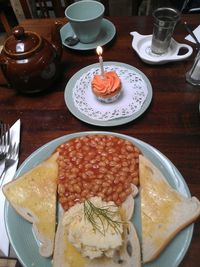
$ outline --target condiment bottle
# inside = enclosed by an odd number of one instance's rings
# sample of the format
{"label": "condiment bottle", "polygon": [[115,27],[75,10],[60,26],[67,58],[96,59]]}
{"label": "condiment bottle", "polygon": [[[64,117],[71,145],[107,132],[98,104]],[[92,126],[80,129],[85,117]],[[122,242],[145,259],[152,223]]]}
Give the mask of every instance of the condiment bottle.
{"label": "condiment bottle", "polygon": [[200,50],[199,50],[195,58],[194,63],[191,69],[187,72],[186,77],[187,82],[188,82],[193,85],[200,85]]}

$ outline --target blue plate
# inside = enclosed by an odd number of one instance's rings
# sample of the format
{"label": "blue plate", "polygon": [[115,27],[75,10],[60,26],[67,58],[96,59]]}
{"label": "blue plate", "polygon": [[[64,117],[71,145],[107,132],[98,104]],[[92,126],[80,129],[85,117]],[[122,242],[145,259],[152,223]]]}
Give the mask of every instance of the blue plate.
{"label": "blue plate", "polygon": [[[76,137],[91,134],[111,134],[128,140],[136,145],[142,152],[149,159],[156,165],[166,178],[171,185],[171,186],[184,195],[190,197],[190,192],[182,176],[172,162],[156,149],[148,144],[135,138],[120,134],[102,131],[92,131],[90,132],[83,132],[66,135],[59,138],[55,139],[39,148],[34,152],[25,160],[16,173],[16,177],[21,175],[29,170],[50,156],[61,143]],[[37,242],[34,237],[32,230],[32,224],[23,219],[20,215],[19,216],[7,201],[5,207],[5,219],[8,236],[17,256],[24,267],[29,267],[33,266],[38,267],[52,267],[52,258],[45,258],[39,255],[39,252]],[[192,224],[179,233],[157,259],[151,263],[143,265],[146,267],[175,267],[179,265],[187,251],[190,244],[193,232],[193,224]],[[139,208],[140,196],[137,196],[135,203],[135,211],[133,220],[140,237],[140,210]]]}
{"label": "blue plate", "polygon": [[96,49],[98,45],[99,46],[102,46],[110,42],[114,37],[116,33],[116,29],[113,23],[106,19],[103,19],[102,22],[102,27],[100,32],[98,36],[96,41],[91,43],[85,44],[80,42],[78,43],[74,46],[70,46],[68,45],[64,42],[67,37],[75,35],[71,27],[70,23],[65,24],[60,30],[60,32],[62,43],[65,47],[75,50],[89,50]]}

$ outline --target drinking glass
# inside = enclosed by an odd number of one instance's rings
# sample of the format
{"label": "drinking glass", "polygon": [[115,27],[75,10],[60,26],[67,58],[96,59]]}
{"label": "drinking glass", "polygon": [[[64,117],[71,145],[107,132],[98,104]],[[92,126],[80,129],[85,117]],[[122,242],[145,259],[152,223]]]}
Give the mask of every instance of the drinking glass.
{"label": "drinking glass", "polygon": [[166,53],[170,45],[173,32],[176,25],[180,18],[180,12],[177,10],[172,8],[164,7],[156,9],[153,13],[154,21],[153,33],[151,47],[151,51],[156,54],[161,54]]}

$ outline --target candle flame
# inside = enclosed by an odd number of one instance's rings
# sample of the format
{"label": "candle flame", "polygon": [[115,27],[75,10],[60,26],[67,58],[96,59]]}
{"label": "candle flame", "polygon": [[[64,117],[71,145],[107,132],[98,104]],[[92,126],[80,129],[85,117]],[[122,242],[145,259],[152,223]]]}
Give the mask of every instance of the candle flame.
{"label": "candle flame", "polygon": [[100,57],[102,55],[103,51],[102,47],[100,46],[98,46],[96,50],[97,53]]}

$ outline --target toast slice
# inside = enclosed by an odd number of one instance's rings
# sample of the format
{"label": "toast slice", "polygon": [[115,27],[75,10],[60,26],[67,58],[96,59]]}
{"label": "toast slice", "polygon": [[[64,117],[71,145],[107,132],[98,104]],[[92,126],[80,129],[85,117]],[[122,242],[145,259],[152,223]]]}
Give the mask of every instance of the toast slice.
{"label": "toast slice", "polygon": [[[128,221],[124,227],[123,240],[123,244],[120,248],[115,250],[113,258],[109,258],[104,256],[98,258],[90,259],[84,256],[68,241],[66,225],[63,224],[63,219],[65,214],[60,218],[56,234],[55,242],[55,246],[53,260],[53,267],[71,267],[75,266],[82,267],[120,267],[118,266],[125,267],[141,267],[141,256],[140,245],[136,230],[132,222]],[[122,210],[123,217],[126,217],[128,213],[128,210]],[[130,207],[130,201],[128,205],[124,205],[123,208]],[[131,212],[134,210],[131,206]],[[132,201],[132,206],[135,203]]]}
{"label": "toast slice", "polygon": [[56,202],[57,188],[58,166],[57,161],[58,153],[54,153],[49,158],[38,165],[26,173],[14,180],[4,185],[3,190],[4,195],[16,211],[18,213],[25,219],[33,224],[33,230],[36,237],[39,242],[39,251],[41,255],[45,257],[49,257],[53,253],[55,232],[56,220]]}
{"label": "toast slice", "polygon": [[154,260],[174,237],[179,232],[184,228],[196,220],[200,213],[200,201],[195,197],[187,198],[178,192],[170,186],[160,171],[148,159],[141,155],[139,156],[139,173],[140,181],[141,203],[142,240],[142,254],[144,263],[149,262]]}

